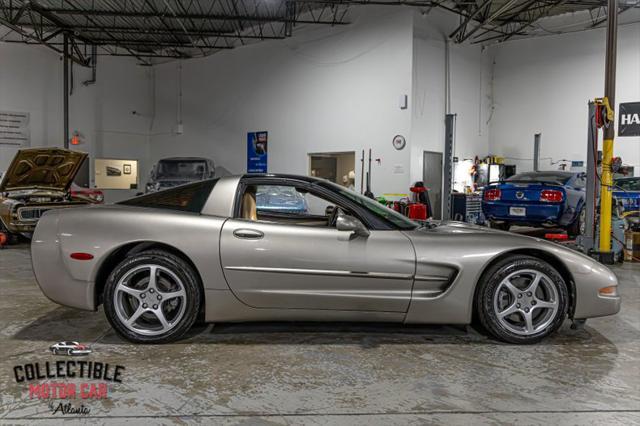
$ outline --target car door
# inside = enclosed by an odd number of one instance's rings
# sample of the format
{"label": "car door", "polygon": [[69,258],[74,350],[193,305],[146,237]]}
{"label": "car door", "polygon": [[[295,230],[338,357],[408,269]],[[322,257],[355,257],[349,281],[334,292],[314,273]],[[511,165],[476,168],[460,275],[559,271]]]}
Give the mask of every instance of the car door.
{"label": "car door", "polygon": [[[333,227],[320,225],[327,206],[320,205],[322,201],[331,204],[336,200],[327,200],[310,191],[304,194],[305,202],[295,202],[288,196],[288,208],[279,210],[277,215],[282,216],[283,220],[266,220],[237,217],[226,221],[221,232],[221,260],[227,282],[236,296],[247,305],[258,308],[327,309],[328,310],[406,312],[410,300],[415,268],[415,254],[411,241],[399,230],[372,230],[368,237],[354,237],[351,232],[340,231]],[[270,216],[279,205],[261,206]],[[303,209],[307,209],[309,220],[304,217]],[[262,203],[258,190],[258,204]]]}

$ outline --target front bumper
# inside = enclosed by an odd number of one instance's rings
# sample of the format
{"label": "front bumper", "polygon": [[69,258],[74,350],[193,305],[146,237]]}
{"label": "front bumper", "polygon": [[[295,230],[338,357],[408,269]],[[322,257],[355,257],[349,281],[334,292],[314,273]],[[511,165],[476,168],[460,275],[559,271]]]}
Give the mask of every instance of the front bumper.
{"label": "front bumper", "polygon": [[13,205],[8,214],[2,217],[2,221],[5,227],[9,232],[16,233],[33,233],[39,220],[47,211],[57,209],[81,206],[88,204],[87,202],[69,202],[71,203],[41,204],[17,204]]}
{"label": "front bumper", "polygon": [[[573,319],[582,319],[612,315],[618,313],[621,306],[621,298],[619,293],[618,280],[614,273],[607,267],[591,259],[585,261],[578,269],[573,271],[575,283],[575,308],[573,314]],[[611,295],[601,295],[600,290],[607,287],[616,287],[615,293]],[[565,257],[565,261],[570,260]]]}

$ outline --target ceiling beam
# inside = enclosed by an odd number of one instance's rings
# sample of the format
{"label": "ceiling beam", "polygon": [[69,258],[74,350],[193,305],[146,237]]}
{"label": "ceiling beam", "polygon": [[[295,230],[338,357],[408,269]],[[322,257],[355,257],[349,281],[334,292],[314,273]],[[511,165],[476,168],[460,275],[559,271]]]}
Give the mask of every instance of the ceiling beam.
{"label": "ceiling beam", "polygon": [[[279,16],[277,15],[271,16],[247,15],[219,14],[184,13],[168,14],[160,14],[152,12],[138,11],[108,10],[88,10],[73,8],[42,8],[46,13],[56,15],[76,15],[94,17],[112,17],[135,18],[158,18],[162,17],[167,18],[183,19],[187,20],[191,19],[196,20],[200,19],[207,20],[228,20],[232,19],[250,22],[279,22],[284,23],[288,20],[287,16]],[[300,19],[295,23],[306,24],[325,24],[344,25],[348,22],[339,22],[316,20]]]}

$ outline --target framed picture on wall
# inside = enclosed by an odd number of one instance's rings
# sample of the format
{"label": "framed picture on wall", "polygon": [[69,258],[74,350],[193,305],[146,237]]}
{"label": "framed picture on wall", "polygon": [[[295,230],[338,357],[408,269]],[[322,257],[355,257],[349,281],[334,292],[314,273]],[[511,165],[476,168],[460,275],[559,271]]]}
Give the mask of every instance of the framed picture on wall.
{"label": "framed picture on wall", "polygon": [[95,182],[96,187],[102,189],[133,189],[137,188],[138,180],[138,161],[131,159],[112,159],[98,158],[94,160]]}

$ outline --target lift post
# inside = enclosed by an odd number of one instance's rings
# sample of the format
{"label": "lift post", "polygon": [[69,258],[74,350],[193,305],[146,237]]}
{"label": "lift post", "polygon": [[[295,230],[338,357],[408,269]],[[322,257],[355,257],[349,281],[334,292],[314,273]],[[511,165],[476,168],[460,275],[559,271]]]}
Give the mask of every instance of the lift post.
{"label": "lift post", "polygon": [[541,143],[541,133],[536,133],[534,136],[534,146],[533,163],[534,171],[537,172],[539,171],[540,145]]}
{"label": "lift post", "polygon": [[609,264],[614,263],[614,257],[611,247],[612,199],[613,174],[612,169],[613,150],[615,131],[615,120],[614,116],[615,100],[617,29],[618,0],[608,0],[606,60],[605,81],[605,96],[602,100],[607,115],[604,128],[600,202],[599,241],[599,250],[597,254],[600,261]]}
{"label": "lift post", "polygon": [[586,214],[585,219],[585,233],[580,238],[582,247],[585,253],[591,253],[595,245],[595,211],[597,195],[599,190],[599,186],[597,180],[597,157],[598,155],[596,117],[597,110],[595,102],[589,102],[588,107],[588,127],[587,160],[586,193],[585,210]]}
{"label": "lift post", "polygon": [[446,114],[445,119],[445,139],[443,165],[443,174],[442,203],[442,220],[451,220],[451,198],[453,178],[453,155],[455,132],[455,126],[456,114]]}

